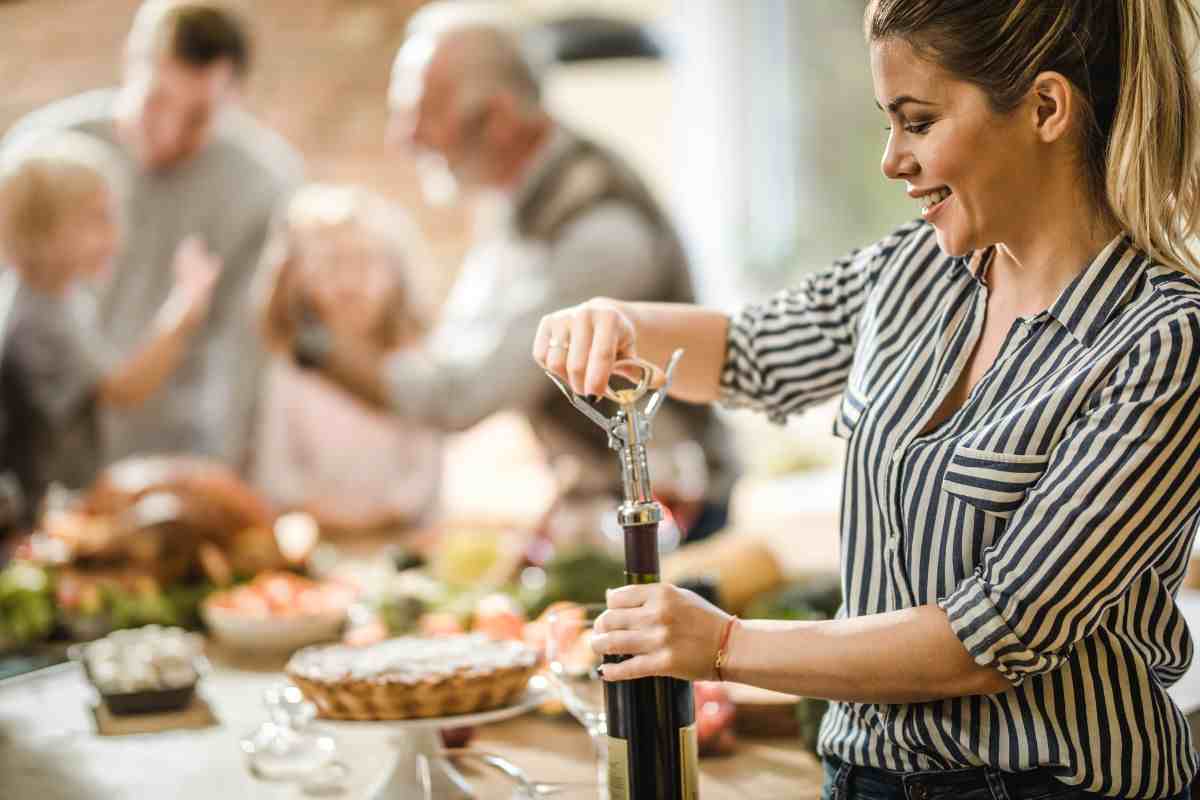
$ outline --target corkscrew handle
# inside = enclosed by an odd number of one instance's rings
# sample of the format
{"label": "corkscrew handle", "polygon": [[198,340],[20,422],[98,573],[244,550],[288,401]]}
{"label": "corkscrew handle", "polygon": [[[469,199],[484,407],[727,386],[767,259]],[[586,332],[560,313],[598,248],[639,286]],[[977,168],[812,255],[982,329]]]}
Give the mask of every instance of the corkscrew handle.
{"label": "corkscrew handle", "polygon": [[651,362],[638,358],[623,359],[614,363],[614,368],[624,367],[630,370],[641,370],[641,375],[633,388],[615,389],[608,385],[605,390],[605,397],[620,406],[624,419],[620,416],[609,418],[599,412],[591,403],[573,391],[566,381],[548,369],[544,370],[546,374],[577,409],[607,433],[614,440],[613,447],[617,447],[616,442],[626,442],[626,437],[622,429],[632,420],[637,428],[643,431],[640,439],[649,439],[649,425],[659,410],[670,386],[674,371],[684,351],[678,348],[673,353],[665,370],[663,384],[653,392],[644,410],[638,411],[635,404],[646,395],[658,370]]}

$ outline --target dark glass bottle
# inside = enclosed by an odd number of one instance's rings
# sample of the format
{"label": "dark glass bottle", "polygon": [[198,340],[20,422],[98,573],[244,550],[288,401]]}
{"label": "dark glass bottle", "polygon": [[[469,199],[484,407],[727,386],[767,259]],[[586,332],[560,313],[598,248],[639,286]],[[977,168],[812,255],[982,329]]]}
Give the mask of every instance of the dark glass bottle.
{"label": "dark glass bottle", "polygon": [[[605,684],[608,743],[608,790],[610,800],[695,800],[698,796],[697,744],[692,686],[691,682],[669,677],[650,677]],[[659,582],[659,562],[656,523],[625,527],[626,583],[637,584]],[[620,661],[627,657],[610,655],[605,661]]]}
{"label": "dark glass bottle", "polygon": [[[608,792],[610,800],[695,800],[698,796],[697,744],[692,683],[668,677],[652,677],[604,684],[608,738]],[[660,386],[652,392],[648,390],[658,368],[637,358],[616,362],[615,368],[642,371],[634,389],[607,389],[604,395],[620,408],[612,418],[605,416],[578,394],[561,378],[547,369],[547,375],[578,410],[604,430],[619,459],[624,500],[617,510],[617,519],[624,532],[626,582],[633,585],[659,582],[658,524],[663,518],[663,509],[654,499],[646,451],[651,435],[651,424],[666,396],[674,370],[684,351],[677,349],[671,355]],[[637,402],[649,393],[649,400],[641,410]]]}

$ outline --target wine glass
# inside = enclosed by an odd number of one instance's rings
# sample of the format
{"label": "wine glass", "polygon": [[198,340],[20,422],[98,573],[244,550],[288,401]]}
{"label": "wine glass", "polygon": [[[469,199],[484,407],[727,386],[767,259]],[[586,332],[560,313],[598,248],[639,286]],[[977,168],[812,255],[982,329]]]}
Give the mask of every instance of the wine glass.
{"label": "wine glass", "polygon": [[688,538],[703,509],[709,480],[707,460],[703,449],[698,442],[689,439],[678,442],[671,446],[653,448],[647,456],[649,470],[654,479],[654,494],[666,513],[659,530],[659,545],[661,553],[673,552]]}
{"label": "wine glass", "polygon": [[601,798],[606,795],[608,758],[604,684],[599,671],[602,660],[591,648],[594,622],[607,608],[602,604],[564,606],[550,615],[548,620],[547,657],[553,682],[566,710],[585,728],[592,743],[596,760],[597,779]]}
{"label": "wine glass", "polygon": [[337,740],[330,732],[312,722],[317,709],[305,699],[298,688],[289,684],[277,684],[263,691],[263,701],[270,719],[240,741],[251,775],[261,780],[310,783],[316,788],[327,788],[344,780],[349,769],[338,758]]}

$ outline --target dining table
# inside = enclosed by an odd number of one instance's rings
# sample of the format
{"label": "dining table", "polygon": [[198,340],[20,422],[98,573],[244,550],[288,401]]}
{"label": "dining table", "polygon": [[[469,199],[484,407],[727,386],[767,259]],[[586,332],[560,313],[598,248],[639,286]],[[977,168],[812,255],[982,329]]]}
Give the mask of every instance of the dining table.
{"label": "dining table", "polygon": [[[211,665],[198,689],[209,717],[200,727],[120,735],[100,734],[96,714],[98,699],[77,663],[64,663],[0,681],[0,800],[139,800],[143,798],[182,800],[302,800],[313,797],[376,800],[396,758],[395,742],[386,727],[369,724],[336,726],[339,759],[349,768],[337,788],[319,794],[293,783],[262,780],[251,775],[240,742],[268,719],[263,693],[285,680],[280,656],[249,656],[209,641],[205,653]],[[743,481],[730,508],[734,528],[764,535],[788,575],[836,574],[838,563],[837,530],[838,471],[832,467],[782,479]],[[566,714],[546,714],[539,710],[476,728],[470,749],[499,755],[534,781],[576,787],[591,783],[593,790],[546,796],[597,797],[594,752],[585,729]],[[822,778],[821,762],[794,737],[754,737],[739,735],[731,753],[699,760],[701,800],[806,800],[819,797]],[[479,799],[523,800],[515,781],[498,770],[466,758],[459,766]],[[1200,666],[1195,664],[1169,691],[1190,721],[1195,736],[1200,734]],[[469,475],[447,490],[461,508],[471,499],[492,510],[500,504],[499,491],[480,498],[478,475]],[[1176,599],[1194,636],[1200,629],[1200,590],[1183,588]],[[363,541],[355,547],[342,546],[343,555],[369,557],[379,545]],[[797,496],[817,498],[798,513],[794,505]],[[505,497],[524,498],[534,491],[504,491]],[[798,531],[802,531],[804,547],[796,547]]]}
{"label": "dining table", "polygon": [[[285,680],[278,657],[248,656],[211,644],[206,649],[210,666],[200,684],[200,695],[212,717],[203,727],[121,735],[101,735],[97,730],[97,697],[77,663],[69,662],[0,682],[0,800],[135,800],[139,798],[171,798],[175,800],[299,800],[315,796],[371,800],[390,769],[395,752],[386,729],[371,725],[337,725],[338,754],[349,770],[340,787],[318,795],[296,784],[261,780],[251,775],[239,742],[268,718],[262,699],[266,690]],[[700,796],[705,800],[761,800],[819,797],[821,780],[821,763],[794,738],[738,738],[733,752],[700,760]],[[567,715],[533,712],[477,728],[470,749],[495,753],[520,768],[531,781],[577,785],[596,781],[592,747],[584,728]],[[514,780],[469,758],[460,764],[477,797],[521,800]],[[1195,731],[1200,713],[1200,668],[1193,666],[1170,691],[1189,718]],[[1183,589],[1177,600],[1193,630],[1200,629],[1200,590]]]}
{"label": "dining table", "polygon": [[[267,719],[263,692],[285,680],[279,658],[243,655],[211,644],[206,649],[210,666],[200,683],[199,696],[212,717],[200,727],[118,735],[99,734],[96,714],[98,698],[76,663],[66,663],[0,683],[0,800],[135,800],[139,798],[170,798],[174,800],[301,800],[312,796],[364,800],[381,797],[380,786],[392,767],[395,753],[387,727],[366,723],[342,723],[335,726],[339,760],[349,769],[340,785],[319,792],[296,783],[265,781],[252,776],[239,742]],[[563,798],[596,797],[596,769],[592,746],[584,728],[567,715],[535,710],[517,717],[476,728],[469,749],[495,754],[521,769],[530,781],[570,786]],[[819,796],[821,773],[819,761],[794,738],[741,738],[731,753],[700,760],[700,796],[705,800],[812,798]],[[513,778],[470,757],[456,762],[479,799],[524,800]]]}

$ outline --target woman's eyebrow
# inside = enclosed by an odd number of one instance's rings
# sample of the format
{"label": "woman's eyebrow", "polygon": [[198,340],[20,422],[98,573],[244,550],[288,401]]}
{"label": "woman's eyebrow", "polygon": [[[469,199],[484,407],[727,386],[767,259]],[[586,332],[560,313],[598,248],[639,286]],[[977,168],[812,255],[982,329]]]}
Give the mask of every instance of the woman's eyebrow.
{"label": "woman's eyebrow", "polygon": [[[934,103],[916,98],[909,95],[900,95],[887,104],[887,111],[893,113],[897,113],[900,108],[906,104],[929,105],[934,105]],[[876,100],[876,107],[884,111],[884,107],[880,105]]]}

